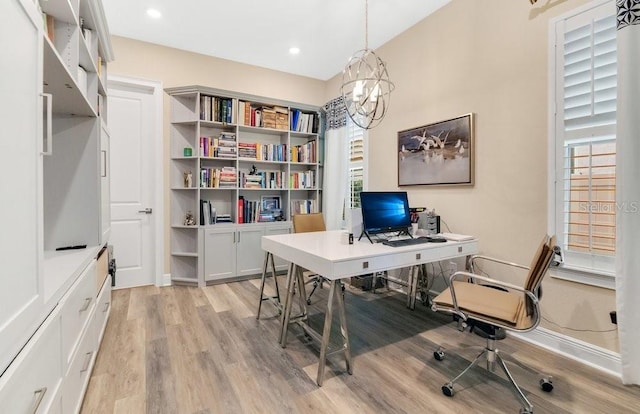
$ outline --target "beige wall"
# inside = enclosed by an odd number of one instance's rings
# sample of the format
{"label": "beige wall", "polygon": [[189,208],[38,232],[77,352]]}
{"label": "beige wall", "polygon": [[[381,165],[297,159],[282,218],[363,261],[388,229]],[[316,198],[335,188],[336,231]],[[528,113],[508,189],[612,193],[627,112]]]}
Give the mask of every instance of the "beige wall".
{"label": "beige wall", "polygon": [[[548,19],[587,2],[583,0],[556,0],[551,7],[541,5],[533,8],[526,0],[453,0],[450,4],[381,47],[377,52],[388,65],[390,75],[396,86],[388,114],[383,123],[369,133],[369,181],[371,190],[392,190],[397,188],[396,135],[398,131],[472,112],[476,114],[476,186],[461,188],[401,187],[408,190],[411,205],[435,207],[453,232],[478,235],[483,253],[527,264],[547,226],[547,65]],[[117,60],[110,65],[110,73],[162,80],[165,87],[195,84],[320,105],[339,94],[340,76],[324,82],[115,37],[113,41]],[[549,278],[544,283],[543,307],[545,318],[558,324],[581,330],[612,330],[607,313],[615,308],[615,292]],[[543,321],[544,327],[614,351],[619,350],[616,332],[598,333],[569,331]],[[165,149],[169,125],[165,121]],[[167,99],[165,99],[165,119],[167,119]]]}

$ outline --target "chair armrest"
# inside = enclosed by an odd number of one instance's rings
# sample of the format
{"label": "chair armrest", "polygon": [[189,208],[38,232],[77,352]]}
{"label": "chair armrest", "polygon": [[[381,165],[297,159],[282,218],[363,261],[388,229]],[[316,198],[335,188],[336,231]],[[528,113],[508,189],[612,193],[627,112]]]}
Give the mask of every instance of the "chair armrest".
{"label": "chair armrest", "polygon": [[453,282],[461,276],[468,278],[472,278],[481,280],[490,283],[495,286],[506,288],[522,292],[531,299],[533,304],[537,307],[539,301],[536,295],[532,292],[522,287],[511,284],[506,282],[500,281],[468,272],[462,271],[458,271],[451,275],[449,279],[449,288],[451,292],[452,301],[455,311],[459,314],[461,313],[457,301],[454,284]]}
{"label": "chair armrest", "polygon": [[531,270],[528,266],[506,261],[491,257],[482,255],[474,255],[470,257],[471,270],[475,265],[475,260],[484,260],[512,267],[520,268],[526,270]]}

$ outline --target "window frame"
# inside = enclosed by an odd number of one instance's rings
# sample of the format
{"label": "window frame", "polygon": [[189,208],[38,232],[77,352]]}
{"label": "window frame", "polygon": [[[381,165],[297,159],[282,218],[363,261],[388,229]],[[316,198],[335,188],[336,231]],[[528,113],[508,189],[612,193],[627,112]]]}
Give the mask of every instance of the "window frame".
{"label": "window frame", "polygon": [[[564,228],[565,224],[564,215],[564,182],[561,178],[564,170],[564,156],[565,134],[558,131],[564,131],[564,120],[562,107],[557,107],[564,98],[563,89],[564,66],[558,60],[557,40],[559,27],[565,20],[589,13],[595,13],[595,9],[599,8],[604,5],[610,5],[614,16],[616,7],[614,0],[596,0],[551,19],[549,23],[548,46],[549,65],[548,72],[548,125],[548,161],[548,230],[550,234],[556,234],[560,243],[564,246]],[[560,279],[611,289],[615,289],[615,257],[590,254],[582,255],[569,251],[565,251],[565,262],[559,267],[555,269],[551,276]]]}

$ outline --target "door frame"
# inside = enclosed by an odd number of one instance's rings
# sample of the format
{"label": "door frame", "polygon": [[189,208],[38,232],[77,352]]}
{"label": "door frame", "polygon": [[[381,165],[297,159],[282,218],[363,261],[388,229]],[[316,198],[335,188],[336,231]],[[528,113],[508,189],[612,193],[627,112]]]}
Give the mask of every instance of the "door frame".
{"label": "door frame", "polygon": [[163,89],[161,81],[109,74],[107,78],[107,87],[116,86],[147,92],[151,92],[154,102],[154,110],[156,115],[153,127],[153,135],[161,138],[159,145],[153,145],[154,150],[148,153],[152,156],[148,159],[152,164],[152,170],[159,179],[153,180],[153,194],[154,213],[150,215],[154,239],[153,252],[154,261],[152,271],[154,275],[155,286],[171,286],[170,274],[164,272],[164,264],[165,260],[164,249],[165,233],[164,228],[164,170],[163,161],[165,141],[163,131]]}

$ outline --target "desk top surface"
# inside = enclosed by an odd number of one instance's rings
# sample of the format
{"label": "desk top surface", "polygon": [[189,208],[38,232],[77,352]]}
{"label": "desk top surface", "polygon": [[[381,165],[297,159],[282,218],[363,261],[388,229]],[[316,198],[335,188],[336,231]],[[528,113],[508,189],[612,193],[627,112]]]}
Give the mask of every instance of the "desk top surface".
{"label": "desk top surface", "polygon": [[[349,246],[347,233],[341,230],[321,232],[297,233],[262,236],[262,249],[286,260],[329,277],[344,277],[373,271],[390,269],[404,266],[410,264],[420,263],[477,253],[477,240],[457,241],[448,241],[444,243],[428,243],[395,247],[388,246],[381,243],[371,243],[364,238]],[[366,263],[366,267],[361,268],[359,272],[354,272],[353,266],[346,265],[355,262]],[[361,262],[367,260],[371,262]]]}

